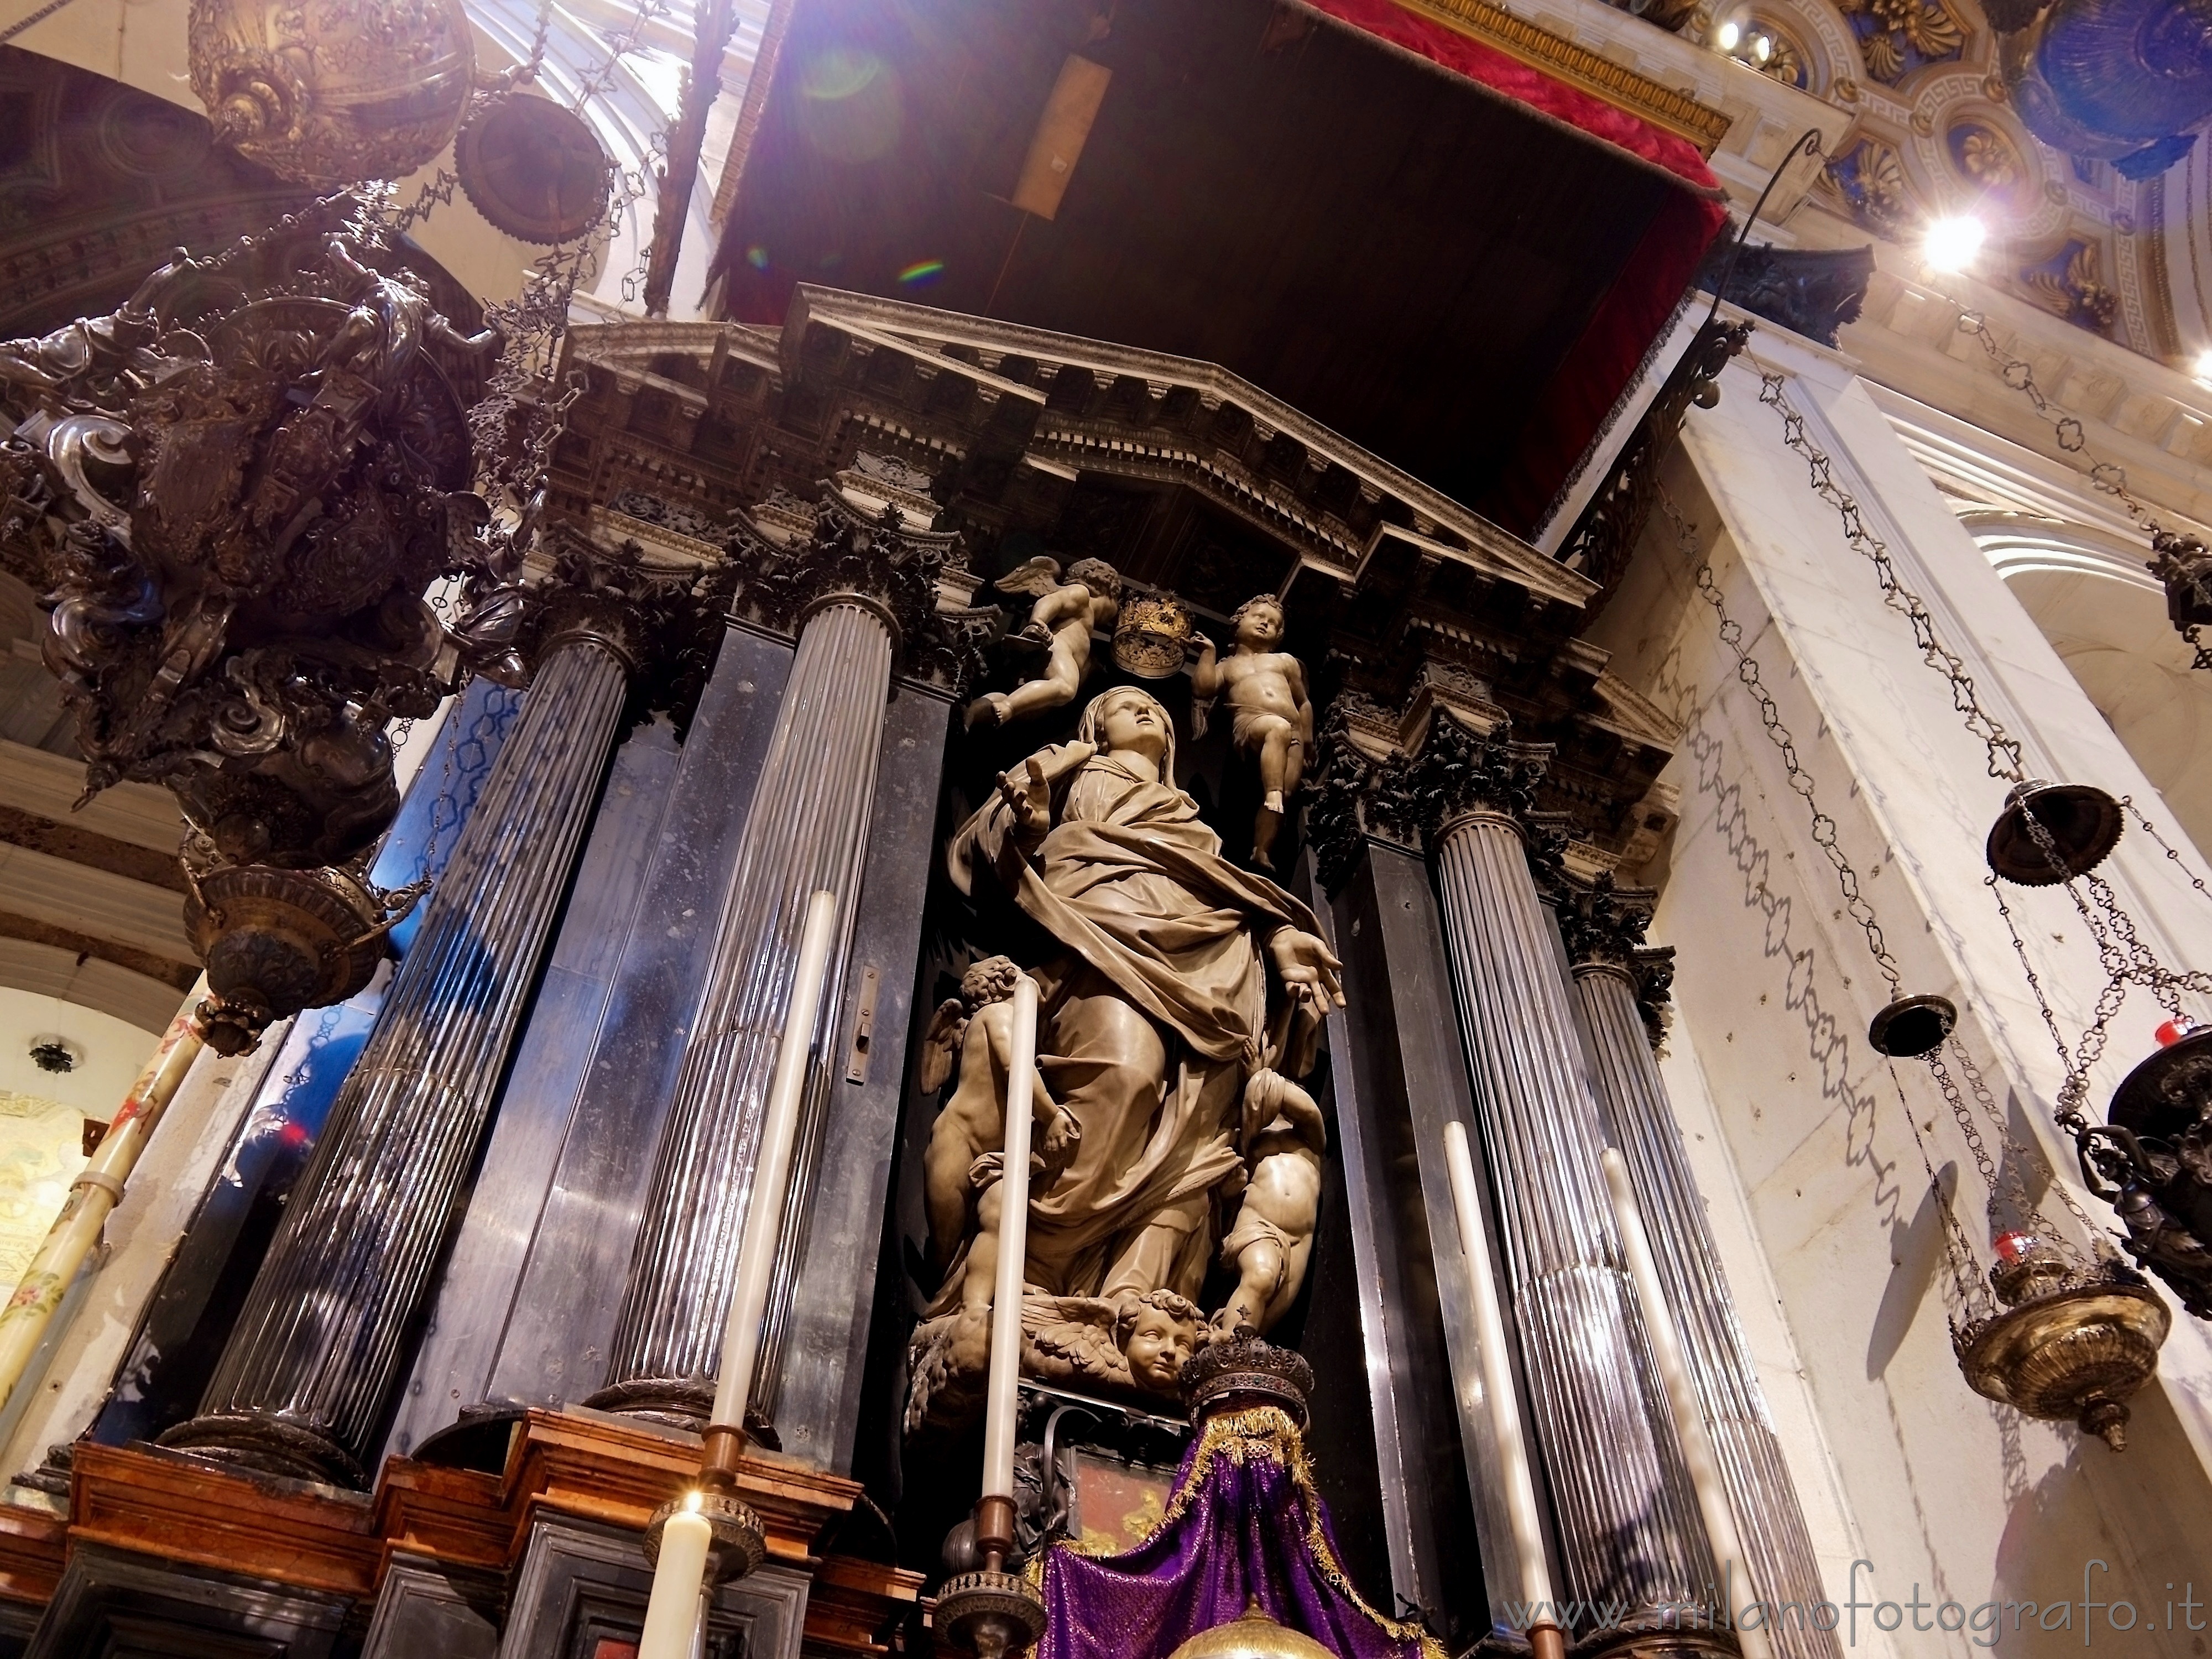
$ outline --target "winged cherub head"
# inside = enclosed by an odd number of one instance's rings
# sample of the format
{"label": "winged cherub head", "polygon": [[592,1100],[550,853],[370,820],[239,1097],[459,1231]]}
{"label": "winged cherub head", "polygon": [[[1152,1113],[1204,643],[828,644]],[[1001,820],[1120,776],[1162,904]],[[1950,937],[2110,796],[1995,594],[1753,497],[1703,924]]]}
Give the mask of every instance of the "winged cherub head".
{"label": "winged cherub head", "polygon": [[1115,1320],[1115,1339],[1129,1368],[1131,1380],[1139,1390],[1172,1395],[1178,1388],[1181,1370],[1195,1347],[1202,1318],[1199,1308],[1182,1296],[1170,1291],[1158,1290],[1124,1300]]}

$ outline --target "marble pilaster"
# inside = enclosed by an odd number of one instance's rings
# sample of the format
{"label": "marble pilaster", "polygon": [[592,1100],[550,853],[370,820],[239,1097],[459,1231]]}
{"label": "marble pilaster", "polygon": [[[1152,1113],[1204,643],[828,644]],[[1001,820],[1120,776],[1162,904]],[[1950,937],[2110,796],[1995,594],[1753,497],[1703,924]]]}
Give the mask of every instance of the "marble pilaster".
{"label": "marble pilaster", "polygon": [[1564,978],[1530,866],[1522,817],[1544,755],[1505,743],[1503,727],[1480,737],[1441,708],[1431,716],[1418,756],[1415,790],[1431,854],[1460,1024],[1474,1086],[1476,1127],[1487,1154],[1532,1418],[1556,1522],[1562,1594],[1613,1612],[1595,1624],[1633,1626],[1704,1601],[1713,1569],[1678,1449],[1646,1383],[1650,1371],[1632,1287],[1622,1264],[1599,1164],[1605,1137]]}
{"label": "marble pilaster", "polygon": [[[1648,1037],[1652,977],[1672,966],[1641,947],[1650,896],[1640,904],[1601,878],[1592,888],[1563,887],[1557,907],[1587,1039],[1591,1073],[1610,1143],[1621,1152],[1645,1222],[1686,1361],[1720,1462],[1753,1582],[1737,1598],[1811,1605],[1823,1597],[1818,1560],[1735,1310],[1682,1138]],[[1779,1659],[1840,1659],[1838,1638],[1804,1620],[1781,1620],[1769,1636]]]}

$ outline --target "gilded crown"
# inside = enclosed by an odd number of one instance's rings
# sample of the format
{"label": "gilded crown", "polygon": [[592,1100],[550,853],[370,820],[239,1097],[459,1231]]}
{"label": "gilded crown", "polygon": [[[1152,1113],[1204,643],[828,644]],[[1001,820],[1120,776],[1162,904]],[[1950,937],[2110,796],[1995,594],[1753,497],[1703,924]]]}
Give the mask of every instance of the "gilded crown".
{"label": "gilded crown", "polygon": [[1311,1367],[1299,1353],[1268,1344],[1247,1328],[1233,1340],[1205,1347],[1183,1365],[1180,1377],[1185,1404],[1194,1423],[1226,1404],[1275,1404],[1285,1407],[1302,1426],[1307,1422],[1314,1381]]}
{"label": "gilded crown", "polygon": [[1123,598],[1111,649],[1115,665],[1138,679],[1170,678],[1182,669],[1194,627],[1188,611],[1173,593],[1158,592]]}

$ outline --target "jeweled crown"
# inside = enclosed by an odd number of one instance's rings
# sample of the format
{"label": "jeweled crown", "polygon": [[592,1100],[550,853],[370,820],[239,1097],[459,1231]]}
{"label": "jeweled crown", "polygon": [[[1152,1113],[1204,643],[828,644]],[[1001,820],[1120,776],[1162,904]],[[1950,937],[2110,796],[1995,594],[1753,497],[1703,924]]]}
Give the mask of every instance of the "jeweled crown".
{"label": "jeweled crown", "polygon": [[1276,1404],[1286,1408],[1302,1426],[1309,1420],[1309,1402],[1315,1385],[1311,1366],[1300,1354],[1265,1342],[1248,1329],[1232,1340],[1207,1346],[1184,1364],[1180,1377],[1185,1404],[1194,1423],[1227,1404]]}

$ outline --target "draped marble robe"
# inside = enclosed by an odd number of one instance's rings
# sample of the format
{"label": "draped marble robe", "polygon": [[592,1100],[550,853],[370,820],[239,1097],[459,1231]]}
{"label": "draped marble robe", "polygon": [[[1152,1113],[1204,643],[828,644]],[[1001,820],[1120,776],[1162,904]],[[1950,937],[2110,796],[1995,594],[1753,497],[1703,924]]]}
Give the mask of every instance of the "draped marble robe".
{"label": "draped marble robe", "polygon": [[[1076,739],[1032,757],[1052,791],[1052,827],[1025,853],[1005,798],[984,805],[958,830],[948,851],[953,880],[964,893],[981,866],[1066,949],[1032,973],[1041,989],[1038,1066],[1048,1086],[1081,1126],[1076,1159],[1031,1205],[1025,1274],[1033,1292],[1116,1299],[1164,1288],[1196,1300],[1218,1234],[1215,1193],[1241,1178],[1240,1117],[1244,1080],[1263,1065],[1297,1076],[1312,1065],[1319,1025],[1304,1013],[1270,1021],[1271,985],[1263,945],[1281,927],[1317,933],[1312,912],[1271,881],[1230,864],[1189,794],[1173,784],[1173,723],[1149,695],[1124,686],[1102,695],[1085,710]],[[1106,705],[1134,696],[1157,709],[1167,740],[1155,782],[1107,747]],[[956,1305],[962,1264],[956,1264],[938,1303]]]}

